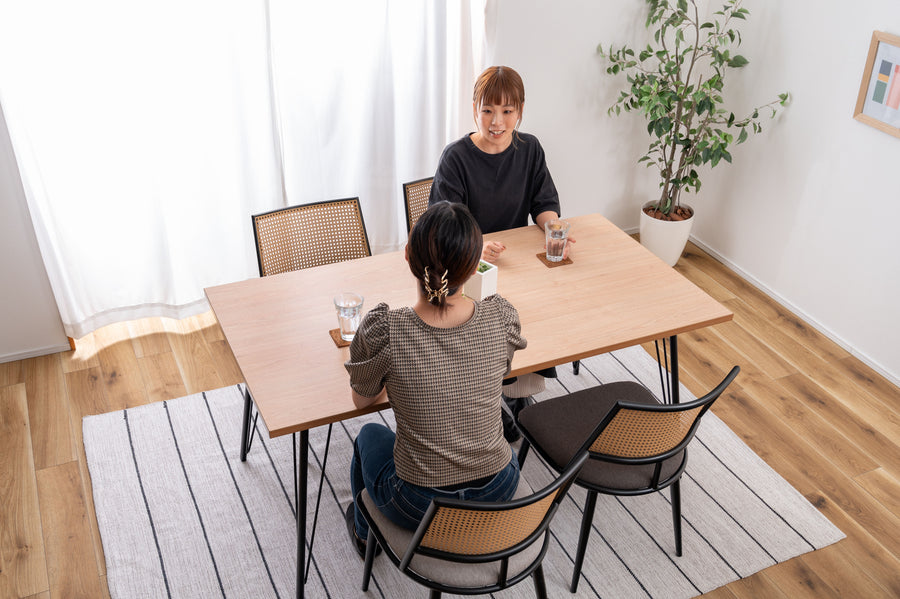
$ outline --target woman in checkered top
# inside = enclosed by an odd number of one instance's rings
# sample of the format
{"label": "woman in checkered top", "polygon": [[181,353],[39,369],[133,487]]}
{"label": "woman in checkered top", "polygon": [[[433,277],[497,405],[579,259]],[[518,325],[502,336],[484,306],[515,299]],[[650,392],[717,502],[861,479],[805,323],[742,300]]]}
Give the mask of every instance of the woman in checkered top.
{"label": "woman in checkered top", "polygon": [[[387,396],[396,418],[396,433],[377,423],[366,424],[356,437],[351,465],[351,486],[354,498],[364,487],[379,509],[396,524],[414,530],[434,495],[499,502],[513,497],[519,478],[517,458],[503,435],[501,419],[501,387],[515,351],[526,347],[516,309],[498,294],[479,302],[461,295],[462,284],[475,273],[482,251],[482,233],[469,211],[463,204],[443,202],[431,206],[413,227],[406,249],[406,257],[419,294],[415,306],[392,309],[382,302],[365,315],[350,347],[350,360],[346,363],[354,402],[360,409]],[[368,526],[352,502],[346,510],[347,529],[360,556],[364,556]]]}

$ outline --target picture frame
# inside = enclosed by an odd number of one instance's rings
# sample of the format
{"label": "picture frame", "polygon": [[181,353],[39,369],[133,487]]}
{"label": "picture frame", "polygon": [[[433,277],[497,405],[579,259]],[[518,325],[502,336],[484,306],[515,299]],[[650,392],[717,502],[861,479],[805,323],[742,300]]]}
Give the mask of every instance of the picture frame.
{"label": "picture frame", "polygon": [[872,37],[853,118],[900,139],[900,36],[874,30]]}

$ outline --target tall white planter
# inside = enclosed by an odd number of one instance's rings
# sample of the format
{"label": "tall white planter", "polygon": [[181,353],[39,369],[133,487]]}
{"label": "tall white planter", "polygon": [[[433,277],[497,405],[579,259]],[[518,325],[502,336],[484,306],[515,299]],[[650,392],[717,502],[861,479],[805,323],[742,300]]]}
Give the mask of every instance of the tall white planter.
{"label": "tall white planter", "polygon": [[649,202],[642,207],[640,217],[640,243],[670,266],[674,266],[680,257],[688,240],[693,223],[694,217],[681,221],[664,221],[648,216],[643,209],[655,202]]}

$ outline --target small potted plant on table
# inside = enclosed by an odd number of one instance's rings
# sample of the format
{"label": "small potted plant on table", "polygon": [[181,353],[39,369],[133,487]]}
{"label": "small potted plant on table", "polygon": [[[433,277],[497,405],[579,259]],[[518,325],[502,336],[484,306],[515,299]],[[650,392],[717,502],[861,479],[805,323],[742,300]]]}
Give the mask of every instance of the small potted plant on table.
{"label": "small potted plant on table", "polygon": [[463,293],[468,297],[475,300],[480,300],[497,293],[498,267],[481,259],[474,275],[466,281],[463,287]]}

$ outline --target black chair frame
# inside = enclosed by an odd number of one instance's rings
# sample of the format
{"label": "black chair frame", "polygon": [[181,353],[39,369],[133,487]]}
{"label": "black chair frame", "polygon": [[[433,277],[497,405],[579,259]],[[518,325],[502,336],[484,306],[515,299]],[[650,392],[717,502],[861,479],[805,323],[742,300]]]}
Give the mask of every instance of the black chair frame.
{"label": "black chair frame", "polygon": [[[681,508],[680,479],[687,465],[687,447],[692,440],[703,416],[739,373],[740,368],[736,365],[715,388],[700,398],[688,403],[670,404],[650,404],[622,401],[618,401],[595,428],[575,454],[586,452],[592,459],[611,463],[636,466],[654,464],[654,471],[649,486],[633,489],[612,488],[591,483],[578,478],[573,482],[588,491],[583,515],[570,590],[576,593],[588,539],[592,526],[598,493],[617,496],[635,496],[647,494],[671,487],[671,499],[676,555],[682,557]],[[652,412],[674,412],[694,410],[700,407],[692,425],[680,443],[666,452],[644,457],[624,457],[594,452],[589,449],[621,410],[630,410]],[[544,462],[558,472],[559,467],[550,456],[545,453],[526,429],[519,427],[524,437],[519,453],[520,469],[532,445]],[[664,479],[660,479],[663,462],[682,453],[682,460],[675,471]]]}
{"label": "black chair frame", "polygon": [[[546,598],[546,587],[543,574],[542,563],[549,544],[550,534],[549,525],[588,456],[586,451],[576,455],[553,482],[546,487],[525,497],[504,502],[483,502],[437,497],[433,499],[404,554],[400,557],[394,553],[377,527],[372,525],[372,519],[361,497],[357,497],[356,504],[370,525],[365,562],[362,590],[367,591],[376,552],[376,543],[383,547],[385,554],[402,573],[421,585],[431,589],[431,599],[438,599],[443,592],[466,595],[478,595],[496,592],[514,585],[529,576],[533,576],[536,593],[539,598]],[[500,551],[476,555],[465,555],[447,552],[420,546],[439,508],[454,508],[462,510],[499,511],[514,509],[527,506],[546,497],[552,493],[557,494],[541,522],[529,536],[515,545]],[[455,587],[442,584],[422,576],[409,567],[416,554],[459,563],[483,563],[502,560],[497,584],[481,587]],[[543,535],[542,546],[538,555],[531,563],[513,578],[507,578],[509,558],[537,541]]]}

